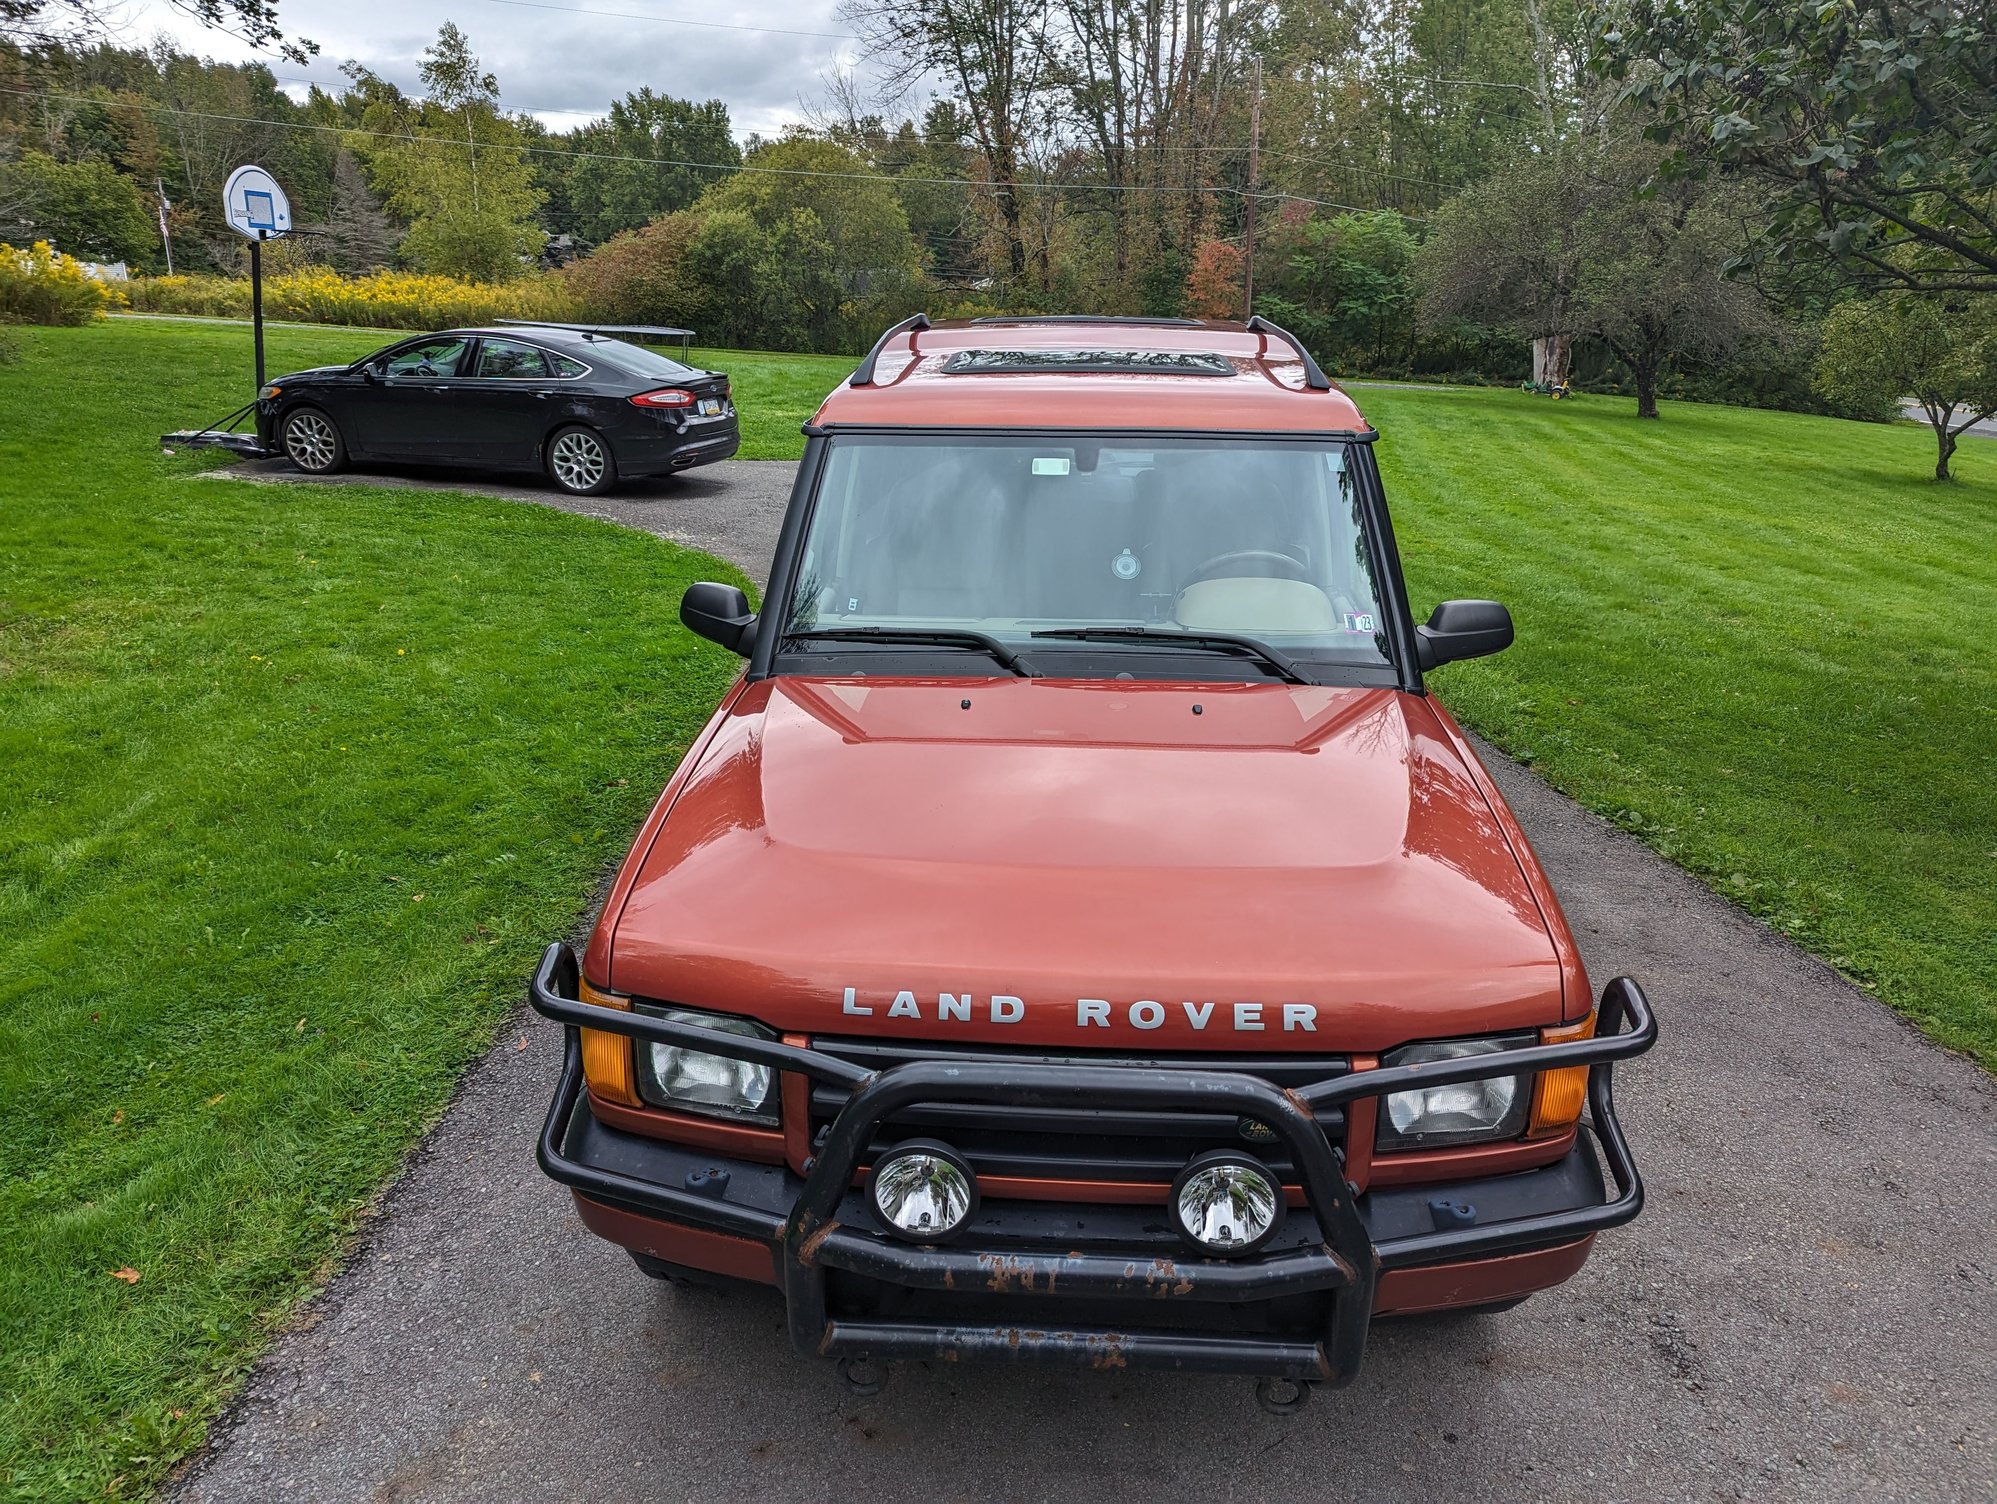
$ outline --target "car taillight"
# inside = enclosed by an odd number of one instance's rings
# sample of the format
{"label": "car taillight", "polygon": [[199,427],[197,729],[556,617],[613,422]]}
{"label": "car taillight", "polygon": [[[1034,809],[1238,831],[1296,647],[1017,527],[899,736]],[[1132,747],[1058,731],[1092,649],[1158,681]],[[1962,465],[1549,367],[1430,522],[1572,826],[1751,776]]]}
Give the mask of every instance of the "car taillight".
{"label": "car taillight", "polygon": [[633,404],[646,407],[665,408],[680,408],[690,406],[695,402],[694,394],[686,390],[677,388],[665,388],[635,395],[627,399]]}

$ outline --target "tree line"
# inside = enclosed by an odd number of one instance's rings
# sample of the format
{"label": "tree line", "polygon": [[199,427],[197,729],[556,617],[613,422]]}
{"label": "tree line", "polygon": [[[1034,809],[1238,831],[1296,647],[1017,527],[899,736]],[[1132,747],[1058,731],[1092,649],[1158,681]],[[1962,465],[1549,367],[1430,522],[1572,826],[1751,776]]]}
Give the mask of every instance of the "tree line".
{"label": "tree line", "polygon": [[[1883,417],[1898,396],[1929,390],[1945,469],[1950,432],[1997,399],[1991,292],[1997,291],[1997,45],[1987,5],[1955,0],[1854,0],[1806,9],[1746,0],[869,0],[843,0],[841,17],[889,67],[866,87],[848,75],[822,79],[811,121],[774,140],[735,141],[725,104],[640,89],[572,132],[510,110],[464,34],[448,24],[425,55],[418,95],[349,64],[344,87],[292,99],[269,68],[55,41],[0,48],[0,236],[39,226],[80,252],[149,269],[227,269],[239,251],[219,222],[219,179],[235,161],[262,160],[290,188],[299,221],[322,232],[289,250],[351,271],[392,264],[494,280],[553,266],[593,316],[691,323],[713,338],[785,348],[852,349],[902,311],[1044,310],[1272,317],[1343,371],[1620,387],[1650,416],[1669,391]],[[1928,355],[1919,373],[1855,360],[1858,327],[1900,329]]]}

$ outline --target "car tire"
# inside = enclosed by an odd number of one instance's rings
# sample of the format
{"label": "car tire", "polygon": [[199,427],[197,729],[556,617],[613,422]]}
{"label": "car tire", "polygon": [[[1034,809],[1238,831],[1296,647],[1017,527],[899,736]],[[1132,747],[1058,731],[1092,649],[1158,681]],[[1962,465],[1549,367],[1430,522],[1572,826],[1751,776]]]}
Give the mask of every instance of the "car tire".
{"label": "car tire", "polygon": [[322,409],[307,406],[295,409],[284,418],[281,434],[281,443],[285,455],[295,467],[306,474],[319,475],[332,474],[344,469],[347,463],[347,450],[337,425]]}
{"label": "car tire", "polygon": [[550,480],[559,489],[571,495],[595,495],[609,490],[617,481],[616,463],[607,443],[594,429],[577,425],[560,429],[550,437],[546,449],[546,470]]}

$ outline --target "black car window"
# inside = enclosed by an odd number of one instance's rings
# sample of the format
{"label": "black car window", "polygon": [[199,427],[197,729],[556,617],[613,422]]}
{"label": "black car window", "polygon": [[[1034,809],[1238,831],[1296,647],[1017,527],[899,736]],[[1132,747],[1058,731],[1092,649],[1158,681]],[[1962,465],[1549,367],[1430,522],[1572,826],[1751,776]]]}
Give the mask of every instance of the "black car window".
{"label": "black car window", "polygon": [[556,376],[564,378],[577,377],[587,374],[589,367],[581,362],[558,353],[548,352],[546,357]]}
{"label": "black car window", "polygon": [[470,342],[464,337],[436,339],[401,348],[389,356],[384,363],[384,374],[391,376],[455,376]]}
{"label": "black car window", "polygon": [[640,377],[674,380],[698,374],[696,369],[652,350],[620,340],[599,337],[591,341],[591,349],[602,354],[615,364]]}
{"label": "black car window", "polygon": [[535,347],[510,340],[486,338],[481,344],[476,373],[479,378],[508,379],[546,379],[548,372],[542,351]]}

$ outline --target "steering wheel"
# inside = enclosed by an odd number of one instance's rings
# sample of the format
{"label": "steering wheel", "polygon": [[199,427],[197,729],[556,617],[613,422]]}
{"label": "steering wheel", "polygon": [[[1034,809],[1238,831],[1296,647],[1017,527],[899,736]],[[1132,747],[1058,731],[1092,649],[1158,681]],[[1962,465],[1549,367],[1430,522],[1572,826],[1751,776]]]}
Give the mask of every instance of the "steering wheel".
{"label": "steering wheel", "polygon": [[1249,578],[1281,578],[1309,581],[1309,573],[1306,565],[1287,553],[1275,550],[1250,549],[1225,552],[1209,558],[1182,581],[1178,589],[1182,591],[1192,585],[1211,578],[1242,576],[1244,572],[1231,566],[1250,565],[1257,567],[1245,572]]}
{"label": "steering wheel", "polygon": [[419,375],[434,377],[440,374],[427,359],[419,362],[414,372]]}

